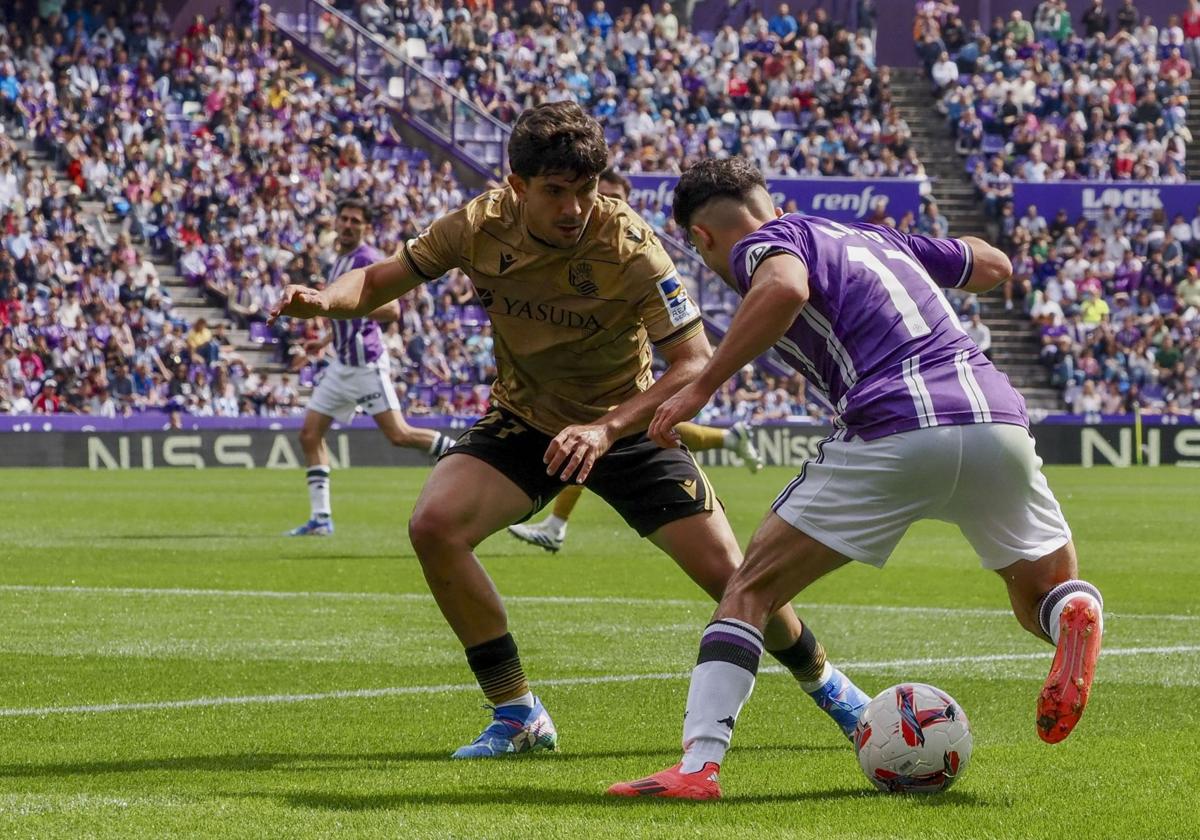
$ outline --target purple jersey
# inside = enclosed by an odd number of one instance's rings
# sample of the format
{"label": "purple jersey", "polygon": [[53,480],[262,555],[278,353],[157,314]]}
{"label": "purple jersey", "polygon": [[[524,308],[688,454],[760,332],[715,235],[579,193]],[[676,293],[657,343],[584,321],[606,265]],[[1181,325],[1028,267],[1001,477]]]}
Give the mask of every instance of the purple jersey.
{"label": "purple jersey", "polygon": [[[332,320],[333,342],[337,360],[343,364],[353,366],[364,366],[388,363],[383,345],[381,329],[376,321],[366,318],[356,318],[345,320]],[[329,273],[329,282],[333,282],[337,277],[351,270],[368,266],[380,260],[382,255],[370,245],[363,243],[358,248],[337,258]]]}
{"label": "purple jersey", "polygon": [[930,426],[995,422],[1029,426],[1023,399],[966,334],[940,288],[964,286],[972,271],[972,251],[959,240],[907,235],[890,228],[866,224],[847,224],[791,214],[768,223],[737,243],[729,257],[741,295],[749,291],[756,268],[771,254],[786,253],[798,257],[807,266],[810,300],[775,348],[835,405],[835,423],[845,436],[867,440]]}

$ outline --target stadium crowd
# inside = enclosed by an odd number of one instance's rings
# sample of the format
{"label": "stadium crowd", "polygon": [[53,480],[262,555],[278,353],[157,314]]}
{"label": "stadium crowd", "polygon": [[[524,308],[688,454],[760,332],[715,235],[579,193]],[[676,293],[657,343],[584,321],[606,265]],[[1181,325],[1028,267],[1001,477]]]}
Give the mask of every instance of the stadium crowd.
{"label": "stadium crowd", "polygon": [[[276,335],[254,330],[265,342],[282,342],[293,375],[268,379],[233,352],[225,324],[189,323],[173,314],[171,296],[144,252],[154,250],[175,262],[182,276],[238,326],[260,325],[287,278],[320,282],[334,258],[332,208],[338,195],[357,191],[377,206],[376,246],[390,251],[464,197],[448,165],[439,167],[401,145],[387,110],[354,95],[352,87],[300,72],[287,42],[259,44],[252,29],[198,21],[180,38],[171,37],[161,16],[140,3],[124,23],[77,3],[68,12],[41,17],[17,7],[0,28],[0,108],[13,137],[52,157],[66,175],[61,183],[49,166],[30,166],[28,153],[6,137],[0,151],[0,207],[5,207],[0,319],[6,360],[0,404],[9,411],[116,413],[167,406],[198,414],[290,414],[300,410],[295,383],[312,377],[306,343],[315,337],[297,326]],[[491,372],[490,339],[477,323],[477,341],[457,329],[447,294],[461,295],[462,280],[413,294],[391,346],[406,346],[403,362],[441,382],[487,382]],[[92,200],[121,219],[115,230],[82,207]]]}
{"label": "stadium crowd", "polygon": [[1013,261],[1014,275],[1005,295],[1026,309],[1041,340],[1040,359],[1055,386],[1062,389],[1065,403],[1077,414],[1121,414],[1135,411],[1184,417],[1200,411],[1200,210],[1189,220],[1180,214],[1169,220],[1159,211],[1144,221],[1133,210],[1119,216],[1110,206],[1095,221],[1069,219],[1064,210],[1048,221],[1034,207],[1003,235]]}
{"label": "stadium crowd", "polygon": [[[170,35],[162,11],[141,2],[117,19],[100,3],[42,17],[21,10],[0,18],[0,116],[9,130],[0,143],[0,412],[114,415],[149,409],[182,410],[199,415],[285,415],[303,411],[298,393],[328,361],[316,327],[306,323],[266,327],[265,318],[285,282],[321,283],[336,256],[332,209],[339,196],[358,192],[377,208],[371,243],[387,254],[467,196],[449,164],[405,147],[386,101],[357,95],[353,85],[305,71],[286,40],[265,38],[253,25],[199,19],[181,36]],[[690,33],[667,4],[605,21],[602,2],[581,17],[574,3],[524,11],[420,3],[397,7],[363,1],[353,9],[360,19],[405,49],[413,36],[426,40],[442,73],[450,61],[468,69],[454,79],[492,113],[509,120],[530,103],[555,98],[562,85],[618,133],[613,163],[630,171],[682,167],[698,154],[748,153],[769,171],[781,160],[808,164],[858,175],[921,172],[903,126],[890,105],[888,70],[874,68],[869,30],[852,36],[821,12],[752,17],[705,40]],[[1045,335],[1042,359],[1072,407],[1089,406],[1095,393],[1115,391],[1146,408],[1174,411],[1200,407],[1195,391],[1197,286],[1193,241],[1200,243],[1200,222],[1154,220],[1113,240],[1102,225],[1014,218],[1010,205],[981,184],[1018,269],[1006,299],[1027,309]],[[492,333],[466,276],[457,271],[410,294],[385,337],[406,412],[471,415],[484,408],[494,368]],[[780,369],[780,375],[746,373],[727,385],[705,412],[709,421],[828,417],[828,408]],[[159,254],[226,317],[211,323],[181,317],[148,252]],[[288,373],[267,377],[234,349],[230,333],[238,326],[279,353]],[[732,310],[732,294],[697,269],[686,252],[672,252],[709,311]],[[919,5],[921,39],[953,32],[954,11],[945,3]],[[919,215],[876,219],[908,231],[945,234],[945,219],[929,201]],[[951,296],[967,328],[983,335],[977,299]],[[669,238],[679,237],[664,209],[648,202],[636,208]],[[1070,72],[1110,73],[1115,66],[1105,53]],[[674,141],[698,133],[720,142],[677,145]],[[51,158],[55,166],[31,163],[29,147]],[[695,79],[725,78],[714,94]],[[1082,255],[1090,260],[1087,276],[1076,277]],[[1116,254],[1114,242],[1127,241],[1131,255]],[[646,136],[630,131],[645,113]],[[739,74],[758,80],[741,92]]]}
{"label": "stadium crowd", "polygon": [[[361,0],[339,4],[401,56],[413,55],[428,73],[448,83],[456,95],[507,124],[532,103],[572,99],[585,106],[601,121],[614,148],[613,164],[625,172],[678,172],[702,157],[738,154],[751,158],[770,176],[924,176],[924,169],[910,144],[910,129],[891,104],[891,70],[875,65],[873,2],[860,2],[858,31],[850,31],[822,8],[792,10],[782,2],[771,17],[754,8],[738,26],[729,21],[716,32],[693,32],[687,16],[694,3],[677,8],[665,2],[610,14],[602,0],[583,6],[576,0],[533,1],[518,8],[514,0],[494,4],[454,2],[441,6],[433,0],[395,5],[378,0]],[[328,51],[346,53],[353,47],[352,33],[335,16],[323,15],[316,25]],[[428,108],[452,108],[449,99],[429,96]]]}
{"label": "stadium crowd", "polygon": [[998,216],[1008,177],[1032,181],[1089,180],[1126,180],[1177,183],[1185,180],[1186,146],[1193,140],[1186,124],[1189,91],[1200,34],[1200,4],[1190,3],[1182,25],[1175,15],[1160,28],[1148,17],[1140,16],[1132,0],[1123,0],[1115,15],[1099,0],[1075,23],[1065,0],[1041,0],[1031,20],[1015,9],[1007,20],[997,16],[988,27],[977,20],[966,25],[952,2],[919,1],[912,35],[967,170],[989,198],[989,210]]}
{"label": "stadium crowd", "polygon": [[[325,360],[313,325],[292,325],[272,333],[262,323],[285,281],[322,282],[335,256],[332,208],[338,195],[358,192],[378,208],[372,243],[386,254],[465,197],[447,161],[440,166],[404,147],[383,103],[357,97],[351,85],[301,72],[287,42],[258,42],[254,29],[200,19],[179,39],[168,35],[163,17],[140,3],[123,22],[77,4],[62,15],[11,14],[0,29],[0,103],[11,134],[54,159],[66,176],[61,181],[49,166],[30,167],[28,153],[6,138],[0,153],[0,197],[8,198],[0,292],[1,351],[7,356],[0,382],[0,408],[11,413],[77,412],[106,416],[158,408],[204,415],[282,415],[302,411],[296,386],[307,384]],[[466,277],[456,272],[411,294],[386,336],[408,412],[475,414],[485,403],[494,368],[491,333]],[[169,257],[190,285],[224,310],[230,325],[178,318],[147,249]],[[721,416],[804,414],[810,410],[797,383],[786,389],[761,379]],[[258,373],[232,348],[229,331],[236,324],[269,345],[279,341],[290,374],[271,378]],[[121,223],[106,225],[103,212],[83,211],[94,200]]]}
{"label": "stadium crowd", "polygon": [[1193,1],[1161,27],[1139,13],[1133,0],[1122,0],[1114,13],[1098,0],[1075,23],[1064,0],[1037,2],[1031,21],[1016,10],[985,28],[978,20],[966,26],[952,2],[917,2],[913,36],[959,152],[1014,264],[1014,276],[1004,289],[1006,307],[1022,306],[1030,316],[1041,342],[1040,359],[1071,412],[1084,415],[1129,413],[1135,410],[1168,415],[1192,415],[1200,410],[1200,216],[1166,218],[1161,210],[1147,220],[1131,209],[1120,216],[1111,206],[1094,219],[1072,219],[1062,210],[1048,220],[1035,206],[1018,215],[1012,205],[1013,181],[1116,180],[1183,183],[1186,149],[1192,138],[1185,121],[1193,64],[1200,52],[1200,2]]}

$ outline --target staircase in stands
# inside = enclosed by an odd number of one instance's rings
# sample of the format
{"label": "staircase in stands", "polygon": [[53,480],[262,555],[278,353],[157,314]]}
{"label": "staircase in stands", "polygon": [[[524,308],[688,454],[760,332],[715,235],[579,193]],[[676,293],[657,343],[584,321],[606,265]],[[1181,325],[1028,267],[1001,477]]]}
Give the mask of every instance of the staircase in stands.
{"label": "staircase in stands", "polygon": [[[893,101],[912,132],[912,141],[929,177],[933,179],[933,196],[941,213],[949,220],[951,236],[973,235],[992,242],[994,233],[965,167],[965,161],[957,152],[945,118],[936,108],[929,81],[920,69],[893,69]],[[1058,390],[1049,386],[1048,373],[1038,361],[1039,340],[1026,315],[1018,308],[1006,311],[1002,295],[997,291],[980,297],[981,314],[992,335],[992,359],[1024,396],[1031,410],[1062,411],[1062,403]]]}
{"label": "staircase in stands", "polygon": [[1197,80],[1192,79],[1188,102],[1188,110],[1186,125],[1192,137],[1192,142],[1188,144],[1188,149],[1186,167],[1186,176],[1188,181],[1200,181],[1200,146],[1196,145],[1200,143],[1200,84]]}
{"label": "staircase in stands", "polygon": [[[134,242],[133,246],[142,260],[147,259],[155,265],[161,285],[170,297],[172,304],[172,315],[191,324],[203,317],[210,326],[224,321],[231,327],[226,332],[232,344],[233,353],[242,358],[250,369],[265,377],[273,385],[278,384],[280,377],[287,371],[275,345],[260,344],[252,340],[247,330],[239,328],[228,318],[224,310],[207,300],[200,289],[190,286],[178,272],[174,263],[166,257],[153,252],[146,243]],[[103,202],[85,198],[80,203],[80,221],[94,228],[103,225],[114,240],[122,228],[122,221],[114,214],[107,211]],[[25,150],[32,167],[39,169],[49,166],[55,171],[64,195],[71,184],[61,169],[55,167],[53,159],[33,146],[31,140],[15,140],[17,146]],[[296,375],[289,378],[293,387],[302,397],[310,388],[300,386]]]}

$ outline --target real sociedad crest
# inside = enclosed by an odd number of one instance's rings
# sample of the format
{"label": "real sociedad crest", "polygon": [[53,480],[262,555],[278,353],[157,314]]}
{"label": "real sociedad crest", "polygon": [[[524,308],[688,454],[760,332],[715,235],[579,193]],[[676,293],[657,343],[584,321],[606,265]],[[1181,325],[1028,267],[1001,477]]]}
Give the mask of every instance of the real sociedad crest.
{"label": "real sociedad crest", "polygon": [[592,264],[585,262],[579,262],[570,264],[569,273],[569,282],[572,287],[581,294],[587,296],[596,296],[599,290],[592,277],[593,271]]}

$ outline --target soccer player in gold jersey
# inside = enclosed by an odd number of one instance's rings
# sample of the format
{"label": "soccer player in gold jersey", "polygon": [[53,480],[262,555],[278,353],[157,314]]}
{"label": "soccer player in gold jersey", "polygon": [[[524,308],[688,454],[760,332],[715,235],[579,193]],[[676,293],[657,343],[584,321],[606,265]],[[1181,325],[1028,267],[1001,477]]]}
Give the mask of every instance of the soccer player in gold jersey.
{"label": "soccer player in gold jersey", "polygon": [[[693,452],[726,448],[740,457],[753,474],[762,470],[763,462],[752,440],[752,431],[746,423],[739,421],[727,429],[712,427],[690,422],[679,423],[675,428],[683,445]],[[559,551],[565,543],[568,522],[583,493],[582,485],[574,484],[564,489],[556,498],[549,516],[537,523],[521,523],[509,526],[507,531],[518,539],[553,552]],[[600,176],[597,189],[600,195],[628,202],[632,186],[629,180],[610,166]]]}
{"label": "soccer player in gold jersey", "polygon": [[[611,505],[640,534],[668,554],[708,594],[717,600],[742,557],[737,542],[707,478],[685,448],[660,449],[644,433],[657,407],[693,379],[712,355],[698,314],[664,249],[645,222],[626,203],[597,195],[597,179],[608,163],[602,127],[572,101],[530,107],[517,121],[508,146],[511,174],[503,188],[486,192],[438,220],[389,259],[344,274],[322,291],[294,285],[286,287],[273,316],[351,318],[361,316],[458,266],[468,274],[494,326],[497,373],[489,412],[441,457],[427,481],[411,515],[407,530],[434,598],[464,648],[469,665],[493,708],[493,720],[474,741],[453,753],[460,759],[555,748],[558,735],[543,705],[530,691],[501,597],[473,551],[488,536],[530,516],[572,482],[585,485]],[[769,618],[764,643],[807,689],[828,671],[824,650],[788,604]],[[669,365],[656,382],[651,375],[651,344]]]}

